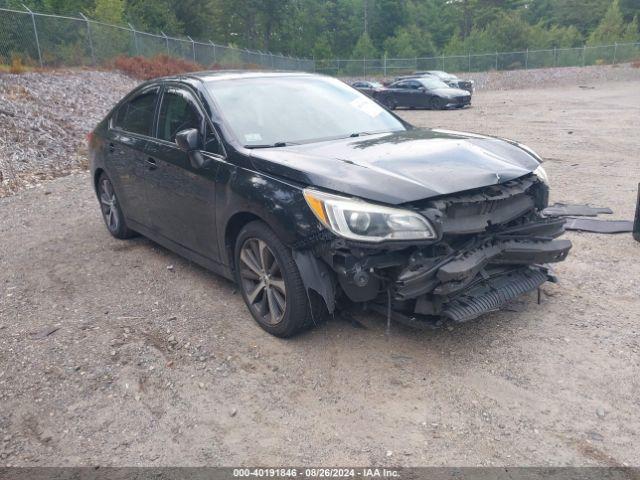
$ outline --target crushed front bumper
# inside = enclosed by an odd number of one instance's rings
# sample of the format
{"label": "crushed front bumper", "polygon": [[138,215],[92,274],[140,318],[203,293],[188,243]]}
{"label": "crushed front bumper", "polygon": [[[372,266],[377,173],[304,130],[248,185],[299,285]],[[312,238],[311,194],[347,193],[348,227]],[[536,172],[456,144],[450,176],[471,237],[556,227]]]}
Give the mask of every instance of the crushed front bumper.
{"label": "crushed front bumper", "polygon": [[[520,295],[537,288],[546,281],[555,280],[547,264],[563,261],[571,248],[571,241],[557,238],[564,233],[564,220],[560,218],[547,218],[539,213],[548,203],[548,188],[531,175],[508,183],[426,201],[411,206],[427,217],[438,232],[438,239],[417,245],[363,245],[336,238],[328,239],[313,246],[313,255],[327,267],[325,278],[332,276],[338,302],[340,298],[367,306],[382,313],[392,312],[394,318],[414,325],[420,319],[446,318],[458,322],[466,321],[496,309]],[[301,271],[308,285],[313,281],[306,271]]]}

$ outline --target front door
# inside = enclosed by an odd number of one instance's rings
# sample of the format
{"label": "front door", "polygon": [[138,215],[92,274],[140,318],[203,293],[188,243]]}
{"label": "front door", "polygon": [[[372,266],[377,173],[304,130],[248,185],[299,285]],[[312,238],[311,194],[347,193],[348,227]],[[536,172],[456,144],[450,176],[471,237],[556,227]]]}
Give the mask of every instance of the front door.
{"label": "front door", "polygon": [[148,196],[151,206],[152,231],[174,242],[211,260],[219,261],[219,253],[215,224],[215,191],[216,163],[209,169],[197,169],[192,166],[188,154],[179,148],[175,143],[176,134],[184,129],[196,128],[200,133],[207,151],[201,153],[206,156],[215,155],[219,145],[215,136],[210,130],[204,116],[203,110],[190,91],[181,86],[167,86],[163,92],[159,109],[156,136],[147,143],[146,153],[147,162],[153,166],[148,173]]}

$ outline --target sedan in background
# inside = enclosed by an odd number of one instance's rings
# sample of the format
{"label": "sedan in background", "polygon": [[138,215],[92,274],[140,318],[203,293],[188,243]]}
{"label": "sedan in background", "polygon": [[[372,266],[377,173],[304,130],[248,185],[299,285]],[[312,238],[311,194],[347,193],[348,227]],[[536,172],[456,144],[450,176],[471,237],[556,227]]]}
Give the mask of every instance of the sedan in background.
{"label": "sedan in background", "polygon": [[371,97],[376,98],[377,94],[385,88],[381,83],[373,81],[356,81],[351,84],[351,86]]}
{"label": "sedan in background", "polygon": [[387,88],[379,92],[376,99],[392,110],[398,107],[411,108],[445,109],[454,108],[462,108],[471,104],[471,94],[464,90],[450,87],[440,80],[434,77],[426,76],[427,77],[410,78],[394,82]]}
{"label": "sedan in background", "polygon": [[416,74],[433,76],[441,80],[449,86],[453,88],[458,88],[467,91],[472,94],[474,89],[474,84],[473,80],[463,80],[456,76],[452,74],[442,71],[425,71],[423,72],[416,72]]}

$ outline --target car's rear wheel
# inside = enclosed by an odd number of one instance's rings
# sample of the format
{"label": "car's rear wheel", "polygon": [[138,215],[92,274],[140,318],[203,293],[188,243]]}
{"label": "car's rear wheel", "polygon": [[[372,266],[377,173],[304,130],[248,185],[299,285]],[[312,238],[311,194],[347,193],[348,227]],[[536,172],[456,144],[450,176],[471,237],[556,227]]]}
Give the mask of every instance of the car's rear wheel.
{"label": "car's rear wheel", "polygon": [[109,178],[105,173],[101,173],[97,183],[98,197],[104,222],[111,235],[119,239],[126,239],[135,236],[135,232],[129,229],[126,223],[125,218],[118,200],[113,186]]}
{"label": "car's rear wheel", "polygon": [[235,248],[235,275],[244,300],[256,322],[266,331],[278,337],[289,337],[309,326],[320,319],[319,310],[316,306],[313,311],[310,302],[312,297],[308,296],[296,264],[290,251],[267,225],[259,220],[246,225],[238,235]]}

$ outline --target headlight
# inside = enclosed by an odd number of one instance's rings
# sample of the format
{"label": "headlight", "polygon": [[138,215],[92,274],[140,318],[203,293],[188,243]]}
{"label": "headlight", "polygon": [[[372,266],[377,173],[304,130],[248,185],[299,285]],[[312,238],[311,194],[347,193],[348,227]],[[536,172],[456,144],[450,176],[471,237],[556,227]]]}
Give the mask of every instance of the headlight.
{"label": "headlight", "polygon": [[544,183],[549,187],[549,183],[548,176],[541,164],[540,166],[539,166],[535,169],[533,173]]}
{"label": "headlight", "polygon": [[370,242],[435,239],[437,235],[433,227],[427,219],[419,214],[409,210],[400,209],[373,204],[357,199],[330,194],[311,189],[304,189],[304,196],[307,203],[320,222],[327,228],[337,235],[352,240]]}

